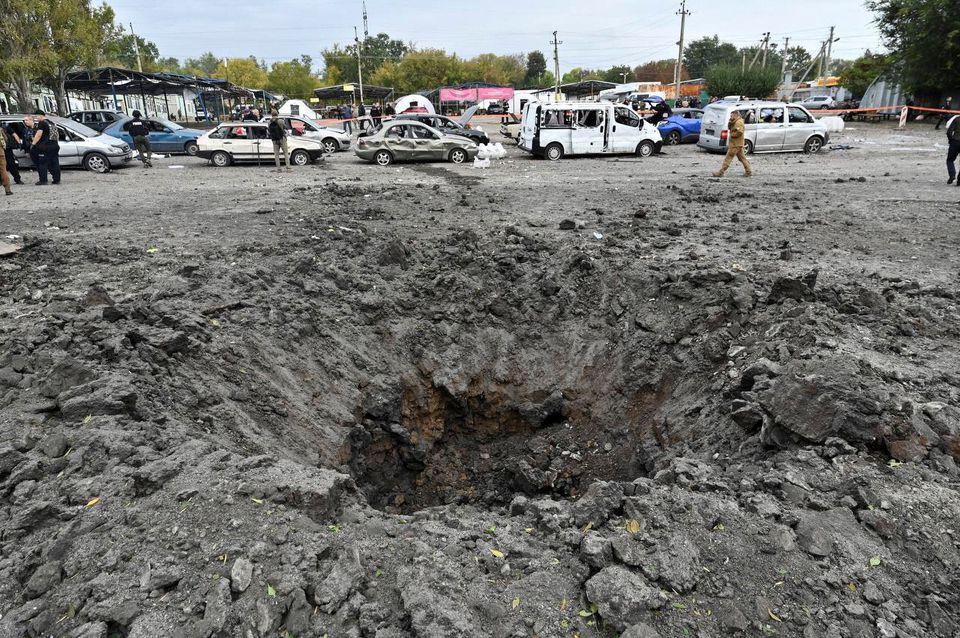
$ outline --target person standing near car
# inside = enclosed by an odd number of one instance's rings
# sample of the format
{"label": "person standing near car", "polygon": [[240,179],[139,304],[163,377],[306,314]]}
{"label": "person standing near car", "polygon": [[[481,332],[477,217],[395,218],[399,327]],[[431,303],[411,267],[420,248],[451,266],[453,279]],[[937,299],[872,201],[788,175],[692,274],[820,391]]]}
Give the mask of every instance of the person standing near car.
{"label": "person standing near car", "polygon": [[268,134],[273,144],[276,172],[281,172],[281,161],[280,157],[282,153],[286,171],[290,171],[288,145],[286,131],[279,119],[277,111],[273,111],[268,126]]}
{"label": "person standing near car", "polygon": [[352,107],[349,105],[344,105],[342,110],[343,128],[344,132],[352,135]]}
{"label": "person standing near car", "polygon": [[358,107],[357,113],[358,121],[358,130],[362,132],[366,127],[366,109],[365,105],[361,102]]}
{"label": "person standing near car", "polygon": [[960,179],[957,178],[955,163],[960,154],[960,115],[954,115],[948,122],[946,128],[948,143],[948,152],[946,160],[949,178],[948,185],[956,181],[958,187],[960,187]]}
{"label": "person standing near car", "polygon": [[[938,121],[935,127],[935,130],[939,130],[941,126],[946,122],[951,119],[951,113],[940,113]],[[952,97],[948,96],[943,103],[940,108],[944,111],[950,111],[952,107]]]}
{"label": "person standing near car", "polygon": [[149,136],[149,126],[138,110],[133,110],[133,117],[128,126],[128,132],[131,136],[138,154],[138,158],[143,164],[144,168],[152,168],[152,151]]}
{"label": "person standing near car", "polygon": [[734,110],[731,114],[728,124],[729,134],[728,149],[721,168],[718,172],[713,173],[713,177],[722,177],[729,168],[735,157],[743,164],[746,178],[752,176],[752,167],[745,154],[744,150],[745,140],[744,142],[745,126],[744,121],[739,111]]}
{"label": "person standing near car", "polygon": [[13,153],[14,149],[22,144],[22,140],[15,134],[10,126],[4,125],[0,125],[0,137],[4,147],[3,153],[5,164],[5,170],[13,176],[15,184],[19,185],[23,184],[17,161]]}
{"label": "person standing near car", "polygon": [[13,195],[10,180],[7,169],[7,149],[9,144],[6,132],[6,128],[0,125],[0,181],[7,196]]}
{"label": "person standing near car", "polygon": [[374,130],[380,127],[382,121],[383,111],[380,103],[374,103],[371,108],[370,114],[372,118]]}
{"label": "person standing near car", "polygon": [[52,180],[52,184],[60,185],[61,173],[59,159],[59,135],[56,125],[48,121],[44,111],[38,110],[35,114],[37,122],[32,145],[37,159],[38,181],[35,185],[47,185],[48,170]]}

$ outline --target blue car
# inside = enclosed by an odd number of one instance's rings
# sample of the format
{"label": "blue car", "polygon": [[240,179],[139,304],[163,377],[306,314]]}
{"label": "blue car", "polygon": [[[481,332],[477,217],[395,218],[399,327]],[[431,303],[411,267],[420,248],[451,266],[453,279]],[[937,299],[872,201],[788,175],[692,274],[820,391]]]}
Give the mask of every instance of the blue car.
{"label": "blue car", "polygon": [[683,143],[694,143],[699,140],[703,113],[702,109],[681,108],[673,110],[673,115],[660,123],[658,128],[665,144],[676,145]]}
{"label": "blue car", "polygon": [[[152,151],[156,153],[197,155],[198,147],[197,139],[204,133],[200,130],[185,128],[173,122],[159,118],[149,118],[147,121],[151,131],[149,135]],[[134,146],[132,137],[128,131],[132,117],[124,116],[106,128],[104,133],[122,140],[132,147]]]}

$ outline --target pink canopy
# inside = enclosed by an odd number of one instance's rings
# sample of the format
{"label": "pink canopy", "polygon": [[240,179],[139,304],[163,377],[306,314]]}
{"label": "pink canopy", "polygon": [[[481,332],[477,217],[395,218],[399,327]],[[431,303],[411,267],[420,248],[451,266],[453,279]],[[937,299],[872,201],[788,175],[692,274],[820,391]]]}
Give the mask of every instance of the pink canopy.
{"label": "pink canopy", "polygon": [[514,89],[509,87],[482,87],[478,88],[468,88],[462,89],[446,88],[442,88],[440,92],[440,102],[475,102],[487,100],[511,100],[514,96]]}

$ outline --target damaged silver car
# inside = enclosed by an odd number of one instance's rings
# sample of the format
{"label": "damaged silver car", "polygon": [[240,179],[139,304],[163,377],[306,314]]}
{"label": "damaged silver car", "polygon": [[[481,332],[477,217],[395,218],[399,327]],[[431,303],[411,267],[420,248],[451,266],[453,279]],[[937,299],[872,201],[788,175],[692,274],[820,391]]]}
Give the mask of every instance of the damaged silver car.
{"label": "damaged silver car", "polygon": [[396,120],[384,124],[379,130],[370,135],[359,137],[355,151],[356,155],[362,159],[386,166],[396,161],[448,161],[455,164],[461,164],[475,158],[478,151],[478,145],[467,138],[456,135],[447,135],[436,129],[415,121]]}

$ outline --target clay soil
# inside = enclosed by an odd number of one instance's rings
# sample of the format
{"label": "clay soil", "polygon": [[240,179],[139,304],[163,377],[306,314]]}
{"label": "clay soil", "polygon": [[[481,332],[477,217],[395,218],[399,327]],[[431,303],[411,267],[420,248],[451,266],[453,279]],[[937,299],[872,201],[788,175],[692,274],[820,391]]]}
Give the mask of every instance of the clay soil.
{"label": "clay soil", "polygon": [[945,139],[931,127],[852,123],[821,155],[755,155],[750,180],[735,166],[722,181],[708,177],[721,160],[692,146],[668,147],[661,156],[536,160],[514,149],[486,170],[437,163],[375,167],[345,153],[285,174],[256,166],[219,168],[177,156],[100,175],[70,170],[59,187],[21,187],[0,202],[0,238],[23,249],[0,260],[0,636],[116,636],[363,636],[789,636],[955,638],[960,634],[960,323],[960,188],[945,185]]}

